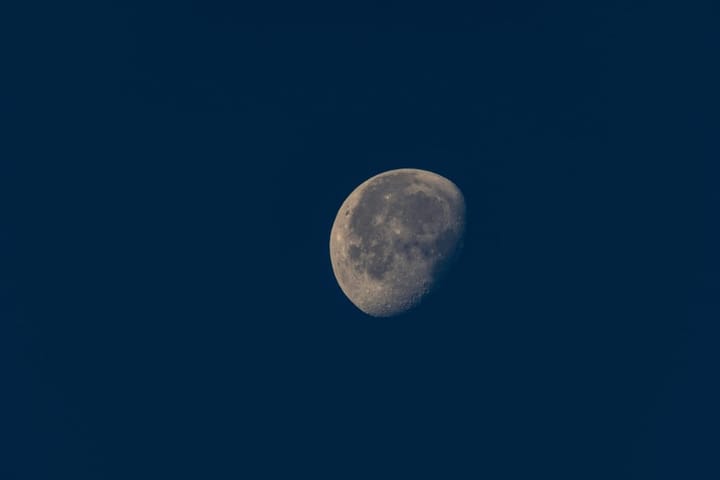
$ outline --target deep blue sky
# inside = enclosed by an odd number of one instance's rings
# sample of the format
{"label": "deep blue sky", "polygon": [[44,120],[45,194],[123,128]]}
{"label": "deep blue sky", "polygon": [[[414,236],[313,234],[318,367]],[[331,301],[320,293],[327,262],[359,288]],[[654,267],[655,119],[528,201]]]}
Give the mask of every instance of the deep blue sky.
{"label": "deep blue sky", "polygon": [[[3,370],[0,477],[9,479],[246,478],[530,478],[577,479],[720,478],[718,392],[720,295],[717,172],[717,7],[700,4],[617,1],[544,5],[498,2],[467,8],[402,5],[238,7],[216,2],[111,2],[29,7],[4,14],[9,82],[1,97],[9,125],[0,171],[2,178],[0,341]],[[329,233],[337,208],[354,187],[377,172],[400,167],[428,168],[453,180],[466,195],[469,222],[464,255],[442,290],[411,314],[390,321],[367,318],[346,300],[332,276],[328,252]]]}

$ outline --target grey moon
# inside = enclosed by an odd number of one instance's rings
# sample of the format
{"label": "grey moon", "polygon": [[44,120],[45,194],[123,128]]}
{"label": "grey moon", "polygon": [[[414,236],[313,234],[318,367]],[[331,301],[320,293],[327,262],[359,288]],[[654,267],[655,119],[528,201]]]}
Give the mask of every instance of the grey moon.
{"label": "grey moon", "polygon": [[465,200],[459,188],[447,178],[426,170],[405,168],[387,171],[374,176],[359,185],[344,201],[335,217],[330,236],[330,256],[334,274],[342,291],[357,308],[369,315],[377,317],[389,317],[401,314],[415,307],[436,288],[461,250],[465,229]]}

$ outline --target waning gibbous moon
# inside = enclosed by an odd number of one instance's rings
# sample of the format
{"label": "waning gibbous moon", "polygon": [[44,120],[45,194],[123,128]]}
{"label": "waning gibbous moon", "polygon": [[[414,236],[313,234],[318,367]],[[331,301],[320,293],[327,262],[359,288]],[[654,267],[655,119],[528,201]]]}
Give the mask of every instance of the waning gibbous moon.
{"label": "waning gibbous moon", "polygon": [[461,249],[465,227],[465,202],[462,193],[454,183],[442,176],[426,170],[404,168],[385,172],[372,177],[358,186],[342,204],[332,227],[330,239],[330,254],[333,271],[342,291],[357,308],[371,316],[388,317],[403,313],[417,306],[439,283]]}

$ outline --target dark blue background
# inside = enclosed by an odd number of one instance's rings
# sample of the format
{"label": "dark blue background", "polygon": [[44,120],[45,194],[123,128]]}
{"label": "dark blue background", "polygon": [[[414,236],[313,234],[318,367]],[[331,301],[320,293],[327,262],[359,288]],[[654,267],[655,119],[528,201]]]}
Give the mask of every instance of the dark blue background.
{"label": "dark blue background", "polygon": [[[2,171],[2,346],[3,372],[0,477],[13,479],[242,478],[719,478],[718,367],[720,269],[717,205],[717,7],[697,3],[617,2],[550,4],[488,2],[469,8],[392,4],[239,7],[215,2],[91,2],[68,5],[30,5],[3,15],[9,85],[1,95],[9,125]],[[340,202],[361,182],[380,171],[403,167],[425,168],[449,177],[464,191],[469,210],[464,256],[443,288],[417,311],[391,321],[367,318],[346,300],[333,278],[328,252],[329,230]]]}

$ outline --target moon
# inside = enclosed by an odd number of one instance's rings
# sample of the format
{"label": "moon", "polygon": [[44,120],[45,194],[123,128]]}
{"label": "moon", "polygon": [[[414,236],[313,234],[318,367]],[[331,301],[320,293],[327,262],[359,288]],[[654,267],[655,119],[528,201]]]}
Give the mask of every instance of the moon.
{"label": "moon", "polygon": [[461,250],[465,228],[465,201],[462,193],[456,185],[445,177],[426,170],[404,168],[384,172],[370,178],[358,186],[344,201],[335,217],[330,236],[330,258],[335,277],[342,291],[355,306],[367,314],[376,317],[389,317],[401,314],[415,307],[436,288]]}

